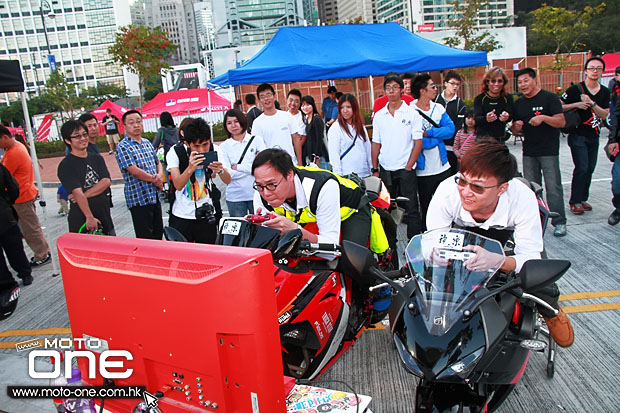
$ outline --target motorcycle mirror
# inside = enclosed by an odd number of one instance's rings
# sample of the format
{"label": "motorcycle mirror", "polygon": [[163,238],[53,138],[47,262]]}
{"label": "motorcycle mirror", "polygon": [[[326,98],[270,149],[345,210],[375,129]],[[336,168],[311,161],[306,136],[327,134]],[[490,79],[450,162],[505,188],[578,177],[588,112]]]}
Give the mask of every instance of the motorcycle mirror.
{"label": "motorcycle mirror", "polygon": [[275,249],[272,254],[274,259],[277,260],[281,259],[289,255],[298,248],[303,236],[301,229],[296,229],[287,232],[281,237],[276,248]]}
{"label": "motorcycle mirror", "polygon": [[374,276],[370,273],[371,268],[376,268],[377,264],[372,254],[368,249],[350,241],[344,240],[341,247],[341,256],[339,260],[340,271],[358,278],[365,283],[368,283],[373,280]]}
{"label": "motorcycle mirror", "polygon": [[522,288],[526,291],[532,291],[557,281],[569,269],[571,265],[570,261],[564,260],[544,259],[546,260],[539,259],[537,260],[530,260],[525,262],[519,274]]}
{"label": "motorcycle mirror", "polygon": [[187,242],[187,239],[176,229],[175,228],[166,226],[165,228],[164,226],[164,235],[166,239],[166,240],[170,241],[183,242]]}

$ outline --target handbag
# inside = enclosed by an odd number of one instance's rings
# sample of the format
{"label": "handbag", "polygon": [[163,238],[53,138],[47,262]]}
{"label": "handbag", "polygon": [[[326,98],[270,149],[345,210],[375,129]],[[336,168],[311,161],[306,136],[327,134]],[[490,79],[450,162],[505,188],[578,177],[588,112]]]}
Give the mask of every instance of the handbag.
{"label": "handbag", "polygon": [[614,163],[618,154],[618,151],[614,154],[611,153],[609,149],[610,144],[614,143],[615,142],[610,142],[608,141],[604,148],[605,155],[606,155],[610,162]]}
{"label": "handbag", "polygon": [[[561,129],[562,133],[568,134],[575,131],[581,123],[581,118],[578,112],[578,109],[571,109],[571,110],[564,112],[565,122],[565,126]],[[580,82],[577,85],[583,95],[585,93]]]}

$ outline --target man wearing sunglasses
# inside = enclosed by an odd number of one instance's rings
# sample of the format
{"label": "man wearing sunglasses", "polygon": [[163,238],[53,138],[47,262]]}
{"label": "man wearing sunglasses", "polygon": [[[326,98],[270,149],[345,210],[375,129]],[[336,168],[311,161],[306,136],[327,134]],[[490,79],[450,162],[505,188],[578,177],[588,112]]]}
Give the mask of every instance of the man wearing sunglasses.
{"label": "man wearing sunglasses", "polygon": [[[283,150],[271,148],[261,151],[254,160],[252,166],[252,173],[255,179],[254,209],[258,215],[272,210],[277,215],[262,224],[278,230],[282,233],[298,228],[302,230],[303,238],[311,242],[339,244],[341,238],[366,246],[368,241],[371,227],[371,215],[368,199],[359,186],[352,181],[341,177],[328,171],[294,166],[290,155]],[[308,229],[316,225],[318,234]]]}
{"label": "man wearing sunglasses", "polygon": [[[542,228],[540,220],[538,204],[534,192],[518,179],[513,179],[517,171],[517,162],[506,146],[498,142],[483,140],[470,147],[461,160],[460,174],[445,180],[439,185],[431,202],[427,219],[427,230],[455,227],[464,229],[496,240],[504,245],[511,239],[514,243],[514,255],[508,256],[500,268],[503,272],[515,271],[519,272],[525,262],[531,259],[540,259],[543,248]],[[539,311],[545,318],[551,334],[559,346],[568,347],[573,343],[573,331],[569,319],[558,306],[559,290],[555,284],[536,291],[536,295],[560,311],[556,317],[552,312],[541,307]]]}

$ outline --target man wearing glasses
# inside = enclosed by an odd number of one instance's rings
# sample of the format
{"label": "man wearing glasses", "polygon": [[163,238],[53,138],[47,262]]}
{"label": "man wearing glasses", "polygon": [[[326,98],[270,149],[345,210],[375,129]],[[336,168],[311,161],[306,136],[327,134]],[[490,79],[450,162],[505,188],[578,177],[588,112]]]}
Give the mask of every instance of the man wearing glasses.
{"label": "man wearing glasses", "polygon": [[395,74],[384,77],[384,88],[389,100],[386,106],[379,110],[373,118],[373,138],[371,146],[372,174],[380,177],[387,187],[392,197],[402,196],[409,198],[406,206],[407,212],[407,240],[418,234],[422,231],[422,223],[419,211],[417,180],[415,168],[422,149],[423,126],[420,114],[404,102],[401,97],[404,84],[402,79]]}
{"label": "man wearing glasses", "polygon": [[569,205],[573,214],[579,215],[592,210],[591,206],[587,201],[589,197],[589,190],[593,173],[595,169],[598,155],[599,138],[602,124],[609,114],[610,93],[606,87],[599,84],[599,80],[605,68],[605,64],[602,58],[594,56],[588,59],[585,65],[586,80],[578,84],[570,86],[561,97],[563,103],[562,108],[565,113],[576,108],[580,118],[580,124],[568,136],[568,144],[570,148],[574,164]]}
{"label": "man wearing glasses", "polygon": [[116,158],[125,182],[125,198],[130,211],[135,232],[137,238],[161,239],[163,235],[163,227],[161,207],[159,199],[159,193],[163,188],[162,178],[163,174],[163,168],[150,141],[141,137],[143,127],[141,113],[135,110],[130,110],[125,113],[122,118],[126,136],[118,145],[116,151]]}
{"label": "man wearing glasses", "polygon": [[301,139],[298,133],[298,125],[293,117],[290,113],[275,108],[275,93],[273,88],[270,84],[264,83],[257,87],[257,94],[264,112],[255,119],[252,128],[252,134],[259,136],[263,139],[267,148],[279,148],[285,150],[291,157],[295,165],[302,165],[302,144]]}
{"label": "man wearing glasses", "polygon": [[457,165],[458,161],[452,147],[454,143],[454,138],[457,132],[463,128],[467,107],[463,101],[458,95],[458,91],[462,81],[461,76],[455,71],[451,70],[446,75],[444,79],[444,91],[436,96],[435,102],[442,105],[445,108],[446,112],[454,124],[455,130],[451,139],[444,141],[447,151],[448,160],[453,174],[457,172]]}
{"label": "man wearing glasses", "polygon": [[[261,224],[278,230],[282,233],[298,228],[302,230],[303,238],[311,242],[338,244],[344,239],[366,246],[369,239],[371,224],[371,215],[368,199],[360,188],[354,182],[327,171],[294,166],[291,158],[287,152],[280,149],[266,149],[258,153],[252,164],[252,173],[255,179],[254,209],[258,215],[272,210],[277,215]],[[318,233],[308,230],[317,225]]]}
{"label": "man wearing glasses", "polygon": [[66,145],[70,152],[58,165],[58,178],[67,191],[74,197],[68,217],[69,232],[76,232],[96,231],[101,228],[105,235],[114,235],[114,227],[111,217],[107,192],[111,184],[110,175],[104,160],[99,154],[88,153],[89,137],[87,126],[83,122],[76,120],[70,120],[61,126],[61,134]]}
{"label": "man wearing glasses", "polygon": [[[481,140],[471,147],[461,159],[460,174],[445,180],[440,184],[430,204],[427,220],[428,230],[454,227],[464,229],[498,241],[503,245],[511,239],[514,243],[514,254],[506,258],[499,270],[505,272],[519,272],[525,262],[531,259],[540,259],[543,248],[542,228],[539,213],[539,208],[534,192],[518,179],[513,179],[517,171],[516,159],[504,144],[490,140]],[[560,346],[567,347],[571,345],[574,337],[572,327],[568,318],[558,305],[559,291],[557,284],[537,290],[536,295],[560,311],[557,316],[543,307],[539,307],[539,311],[545,319],[551,335]]]}

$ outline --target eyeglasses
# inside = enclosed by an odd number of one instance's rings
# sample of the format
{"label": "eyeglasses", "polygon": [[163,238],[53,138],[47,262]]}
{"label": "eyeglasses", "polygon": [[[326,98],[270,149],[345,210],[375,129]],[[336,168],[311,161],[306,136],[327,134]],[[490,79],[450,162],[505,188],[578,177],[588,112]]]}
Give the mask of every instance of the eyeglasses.
{"label": "eyeglasses", "polygon": [[597,71],[602,71],[605,69],[601,66],[596,66],[598,67],[590,67],[586,68],[586,70]]}
{"label": "eyeglasses", "polygon": [[81,139],[88,138],[88,134],[84,132],[84,133],[76,135],[72,135],[71,134],[70,139]]}
{"label": "eyeglasses", "polygon": [[426,89],[430,88],[435,89],[437,89],[437,85],[433,84],[434,85],[430,85],[426,87]]}
{"label": "eyeglasses", "polygon": [[489,189],[501,186],[503,183],[497,184],[499,185],[489,186],[484,186],[472,183],[466,180],[461,176],[456,175],[454,178],[457,185],[463,188],[464,188],[469,185],[471,191],[477,194],[482,194],[488,189]]}
{"label": "eyeglasses", "polygon": [[255,182],[253,186],[254,189],[259,192],[263,192],[264,190],[275,191],[276,189],[280,184],[284,178],[283,176],[278,183],[270,183],[265,185],[261,185]]}
{"label": "eyeglasses", "polygon": [[456,82],[445,82],[453,86],[458,87],[460,86],[460,83]]}
{"label": "eyeglasses", "polygon": [[385,91],[389,92],[393,91],[397,91],[401,89],[401,87],[399,86],[385,86]]}
{"label": "eyeglasses", "polygon": [[501,84],[505,82],[504,81],[501,77],[500,79],[497,79],[489,80],[489,83],[497,84]]}
{"label": "eyeglasses", "polygon": [[266,93],[259,95],[259,99],[264,99],[269,98],[275,95],[274,94],[274,93],[269,92],[267,93]]}

